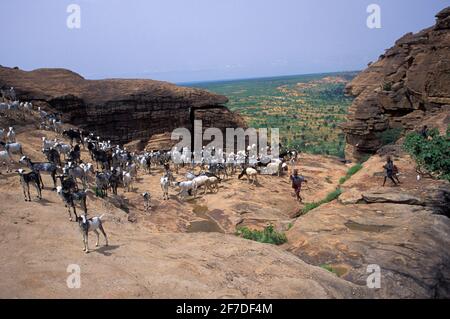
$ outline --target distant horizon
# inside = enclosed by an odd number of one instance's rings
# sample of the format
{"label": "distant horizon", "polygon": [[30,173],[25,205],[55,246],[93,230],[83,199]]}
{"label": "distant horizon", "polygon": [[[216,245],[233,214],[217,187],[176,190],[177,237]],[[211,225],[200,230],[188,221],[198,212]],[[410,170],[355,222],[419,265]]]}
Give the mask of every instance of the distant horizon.
{"label": "distant horizon", "polygon": [[202,80],[194,81],[178,82],[174,82],[145,77],[115,77],[95,78],[91,78],[87,77],[79,72],[75,70],[65,68],[47,67],[44,66],[29,70],[22,69],[20,66],[8,66],[0,64],[0,66],[8,68],[13,68],[17,67],[18,69],[26,72],[30,72],[35,70],[44,69],[64,69],[75,73],[81,76],[86,80],[110,80],[114,79],[135,80],[151,80],[171,83],[180,86],[191,86],[195,84],[212,83],[235,82],[239,81],[262,80],[274,78],[284,78],[300,76],[313,76],[329,74],[358,73],[365,70],[352,70],[330,71],[307,73],[280,74],[267,75],[255,77],[232,78],[228,78],[213,80]]}
{"label": "distant horizon", "polygon": [[346,70],[342,71],[321,72],[307,73],[284,74],[276,75],[272,75],[255,77],[233,78],[228,79],[208,80],[193,81],[173,83],[179,85],[188,85],[208,83],[217,83],[236,82],[241,81],[262,80],[284,78],[294,77],[299,76],[310,76],[308,75],[314,76],[330,74],[358,73],[359,73],[365,70]]}

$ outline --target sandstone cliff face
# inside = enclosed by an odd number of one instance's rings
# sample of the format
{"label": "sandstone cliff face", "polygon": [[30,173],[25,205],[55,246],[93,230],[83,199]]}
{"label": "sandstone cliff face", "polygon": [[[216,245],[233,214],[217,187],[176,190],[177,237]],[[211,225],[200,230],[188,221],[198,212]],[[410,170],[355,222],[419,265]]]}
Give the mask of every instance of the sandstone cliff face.
{"label": "sandstone cliff face", "polygon": [[125,143],[138,139],[147,140],[153,135],[169,132],[178,127],[192,128],[192,123],[198,112],[207,122],[204,126],[213,125],[220,128],[231,127],[239,127],[245,124],[241,117],[227,109],[224,105],[228,100],[225,96],[213,94],[203,90],[179,87],[169,83],[150,80],[87,80],[75,73],[62,69],[40,69],[29,72],[16,69],[0,67],[0,87],[16,87],[17,96],[20,100],[45,102],[50,109],[62,113],[64,121],[95,132],[103,137],[118,143]]}
{"label": "sandstone cliff face", "polygon": [[358,158],[367,153],[372,153],[382,146],[380,138],[380,133],[392,128],[402,128],[409,130],[417,128],[425,118],[441,112],[449,114],[450,96],[450,6],[437,14],[437,21],[435,26],[424,30],[416,34],[408,33],[396,42],[394,46],[381,55],[378,61],[370,65],[368,69],[359,74],[346,88],[347,93],[356,97],[349,111],[348,122],[342,125],[347,141],[346,155],[350,158]]}

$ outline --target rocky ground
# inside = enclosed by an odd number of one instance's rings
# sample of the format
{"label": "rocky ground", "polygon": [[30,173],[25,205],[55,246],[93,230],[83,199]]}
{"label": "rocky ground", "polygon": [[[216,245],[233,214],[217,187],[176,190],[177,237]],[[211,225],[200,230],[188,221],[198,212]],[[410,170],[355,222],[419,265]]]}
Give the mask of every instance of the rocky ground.
{"label": "rocky ground", "polygon": [[450,225],[448,217],[440,214],[449,214],[448,203],[450,191],[447,183],[426,179],[417,182],[414,162],[407,156],[396,157],[396,163],[402,173],[399,179],[402,183],[400,187],[391,187],[390,181],[382,188],[383,175],[380,169],[383,165],[384,157],[374,156],[365,163],[363,169],[342,186],[343,192],[339,200],[323,206],[298,219],[293,228],[288,231],[288,241],[285,248],[307,262],[316,265],[328,265],[335,269],[340,277],[357,284],[364,284],[367,277],[367,265],[376,264],[381,267],[382,281],[381,289],[377,292],[382,296],[408,298],[449,297],[450,273],[447,266],[450,261],[450,254],[447,248],[450,243]]}
{"label": "rocky ground", "polygon": [[[344,298],[449,297],[448,251],[450,223],[447,217],[443,216],[448,198],[448,184],[426,179],[419,182],[415,179],[414,163],[402,153],[396,161],[402,173],[402,187],[381,187],[383,158],[374,155],[365,165],[363,169],[343,185],[343,194],[339,199],[297,218],[301,205],[295,201],[287,177],[260,176],[258,185],[252,186],[234,176],[223,182],[217,194],[200,193],[197,199],[180,201],[172,188],[170,201],[163,201],[159,181],[162,172],[155,168],[151,174],[140,173],[132,192],[126,193],[121,188],[118,195],[105,200],[96,198],[91,190],[88,200],[89,216],[105,214],[105,228],[109,236],[110,246],[94,247],[95,239],[91,236],[90,247],[93,251],[89,254],[82,253],[82,240],[76,223],[69,222],[67,212],[58,196],[47,188],[42,201],[24,202],[18,177],[14,172],[0,175],[0,297],[75,298],[121,297],[244,298]],[[297,166],[310,182],[303,192],[305,202],[319,201],[336,188],[340,179],[353,164],[343,164],[336,159],[303,154]],[[270,223],[288,235],[288,242],[280,247],[257,243],[237,237],[234,233],[238,226],[261,228]],[[55,133],[37,130],[27,121],[19,130],[17,138],[24,146],[24,152],[35,160],[44,160],[40,151],[41,136],[53,138]],[[382,289],[371,290],[366,287],[366,269],[368,264],[377,264],[382,268]],[[82,289],[68,289],[66,284],[68,264],[80,264],[82,273]],[[149,190],[153,197],[151,210],[145,213],[140,194]],[[44,183],[50,187],[50,178],[44,175]],[[335,273],[322,268],[330,265]],[[185,173],[181,170],[178,179]]]}

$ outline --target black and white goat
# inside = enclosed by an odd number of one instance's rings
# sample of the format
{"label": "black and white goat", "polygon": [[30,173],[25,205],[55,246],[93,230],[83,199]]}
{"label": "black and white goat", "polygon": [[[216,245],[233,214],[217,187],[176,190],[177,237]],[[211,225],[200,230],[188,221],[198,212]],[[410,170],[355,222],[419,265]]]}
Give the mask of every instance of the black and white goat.
{"label": "black and white goat", "polygon": [[78,178],[82,183],[84,189],[87,189],[87,175],[85,171],[82,167],[78,166],[71,162],[68,163],[68,164],[64,166],[63,171],[63,173],[67,175],[72,176],[76,183]]}
{"label": "black and white goat", "polygon": [[48,161],[57,165],[60,166],[62,165],[60,156],[59,152],[55,149],[54,148],[51,148],[47,149],[42,149],[43,154],[45,155]]}
{"label": "black and white goat", "polygon": [[59,175],[56,177],[60,180],[61,188],[67,191],[67,190],[71,192],[78,192],[78,188],[77,184],[73,178],[74,177],[66,175],[62,174],[64,175]]}
{"label": "black and white goat", "polygon": [[54,148],[61,154],[63,154],[65,160],[67,160],[69,156],[72,149],[72,148],[70,145],[59,142],[57,143],[55,143]]}
{"label": "black and white goat", "polygon": [[144,205],[144,210],[147,212],[151,207],[151,196],[150,192],[146,192],[140,195],[143,197]]}
{"label": "black and white goat", "polygon": [[241,179],[244,175],[247,176],[249,183],[254,184],[258,182],[257,177],[258,173],[257,170],[251,167],[246,167],[248,168],[244,168],[238,177],[238,179]]}
{"label": "black and white goat", "polygon": [[32,170],[38,173],[40,178],[41,184],[42,189],[46,188],[45,187],[43,183],[42,178],[40,173],[45,173],[50,174],[53,180],[54,186],[53,190],[56,190],[57,185],[56,184],[56,178],[57,168],[56,164],[47,162],[45,163],[36,163],[32,162],[30,158],[24,156],[20,159],[20,163],[24,163],[25,164]]}
{"label": "black and white goat", "polygon": [[108,246],[108,241],[106,233],[103,227],[102,219],[104,215],[88,219],[83,215],[75,218],[79,225],[80,231],[82,233],[83,241],[84,246],[82,250],[89,254],[88,240],[88,236],[89,232],[94,232],[97,236],[96,248],[99,244],[99,234],[98,230],[101,231],[105,239],[105,246]]}
{"label": "black and white goat", "polygon": [[42,200],[42,196],[40,184],[40,180],[39,173],[32,171],[27,173],[22,169],[20,169],[16,171],[19,174],[20,180],[22,186],[25,199],[25,201],[31,201],[30,190],[30,184],[32,184],[36,189],[37,193],[37,197]]}
{"label": "black and white goat", "polygon": [[20,143],[14,142],[9,142],[7,143],[0,141],[0,145],[11,155],[14,154],[18,154],[22,156],[23,156],[23,151],[22,146]]}
{"label": "black and white goat", "polygon": [[75,204],[79,204],[80,206],[84,211],[84,215],[87,216],[87,207],[86,203],[87,193],[84,191],[72,192],[69,190],[64,189],[60,186],[57,187],[57,192],[60,196],[68,209],[69,216],[69,220],[72,221],[72,218],[70,208],[72,208],[75,216],[76,220],[78,219],[78,215],[76,213],[76,208]]}
{"label": "black and white goat", "polygon": [[77,143],[81,143],[82,142],[81,133],[79,130],[71,129],[67,130],[64,130],[62,134],[64,136],[70,139],[70,144],[73,145],[73,142],[76,141]]}

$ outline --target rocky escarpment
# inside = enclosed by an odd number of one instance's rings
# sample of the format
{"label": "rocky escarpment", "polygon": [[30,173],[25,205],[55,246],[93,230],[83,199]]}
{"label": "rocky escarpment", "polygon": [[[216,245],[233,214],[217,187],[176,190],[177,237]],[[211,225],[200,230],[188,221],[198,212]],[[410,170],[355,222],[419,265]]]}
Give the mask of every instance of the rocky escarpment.
{"label": "rocky escarpment", "polygon": [[359,74],[346,88],[347,93],[356,97],[349,111],[348,122],[341,126],[346,134],[347,147],[346,154],[348,158],[359,158],[368,153],[373,153],[383,145],[382,133],[390,129],[400,128],[408,130],[415,129],[429,117],[441,113],[447,118],[444,122],[448,123],[450,111],[450,6],[437,14],[437,21],[435,26],[424,30],[416,34],[408,33],[396,42],[394,46],[381,55],[378,61],[370,65],[368,69]]}
{"label": "rocky escarpment", "polygon": [[[40,69],[28,72],[14,68],[0,67],[0,87],[15,87],[19,100],[41,102],[43,106],[62,113],[64,121],[94,132],[117,143],[126,143],[136,139],[147,140],[153,135],[169,132],[176,128],[182,127],[191,129],[193,120],[198,119],[206,119],[205,127],[212,125],[221,129],[228,127],[245,127],[245,123],[240,116],[228,110],[224,105],[229,100],[224,96],[213,94],[203,90],[179,87],[169,83],[150,80],[124,80],[120,79],[100,80],[87,80],[75,73],[64,69]],[[202,114],[197,118],[197,113]]]}

